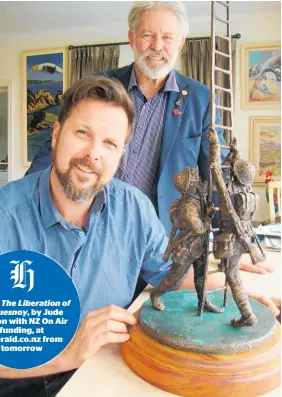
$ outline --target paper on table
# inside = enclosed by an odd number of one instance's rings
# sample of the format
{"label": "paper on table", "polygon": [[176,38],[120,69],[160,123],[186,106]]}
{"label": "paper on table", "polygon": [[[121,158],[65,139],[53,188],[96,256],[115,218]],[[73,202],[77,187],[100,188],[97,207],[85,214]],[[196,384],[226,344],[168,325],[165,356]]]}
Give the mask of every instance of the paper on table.
{"label": "paper on table", "polygon": [[260,225],[259,227],[255,229],[255,231],[257,235],[270,236],[277,236],[281,237],[281,223],[276,223],[274,224],[264,225]]}
{"label": "paper on table", "polygon": [[261,244],[263,248],[277,251],[281,251],[281,237],[273,236],[263,236],[263,238]]}

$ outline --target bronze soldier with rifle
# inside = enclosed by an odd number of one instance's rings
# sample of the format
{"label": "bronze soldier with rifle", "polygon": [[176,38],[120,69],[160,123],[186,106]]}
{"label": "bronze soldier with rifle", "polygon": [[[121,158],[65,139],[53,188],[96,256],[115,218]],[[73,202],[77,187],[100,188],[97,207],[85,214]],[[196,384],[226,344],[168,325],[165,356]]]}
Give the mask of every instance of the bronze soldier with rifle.
{"label": "bronze soldier with rifle", "polygon": [[245,253],[249,253],[254,264],[266,259],[257,237],[252,227],[251,220],[258,206],[258,197],[252,190],[251,186],[255,177],[255,168],[250,162],[241,158],[238,148],[236,138],[234,138],[230,146],[230,152],[223,164],[226,167],[222,173],[219,154],[220,149],[217,137],[212,128],[209,133],[210,149],[210,161],[213,180],[218,191],[220,200],[219,209],[219,232],[215,234],[213,247],[214,257],[221,260],[221,265],[224,269],[226,274],[226,280],[231,290],[233,298],[241,314],[241,318],[232,320],[231,325],[236,328],[254,325],[257,321],[256,317],[253,312],[247,295],[242,284],[239,273],[239,263],[241,255]]}
{"label": "bronze soldier with rifle", "polygon": [[[193,168],[186,167],[174,177],[174,183],[176,190],[181,194],[181,198],[174,201],[170,209],[170,217],[172,224],[172,228],[169,242],[163,258],[166,262],[172,253],[172,262],[170,270],[168,274],[161,282],[158,286],[153,289],[150,295],[151,300],[154,307],[159,310],[164,310],[164,305],[161,299],[161,295],[176,288],[178,284],[189,270],[192,264],[194,269],[194,281],[198,299],[198,313],[200,313],[203,299],[204,301],[204,309],[213,312],[223,312],[220,308],[211,303],[205,295],[203,290],[204,282],[205,267],[207,263],[206,257],[207,251],[207,234],[209,234],[211,220],[214,214],[214,207],[212,202],[207,203],[207,182],[203,183],[200,178],[197,167]],[[179,231],[176,237],[177,230]]]}

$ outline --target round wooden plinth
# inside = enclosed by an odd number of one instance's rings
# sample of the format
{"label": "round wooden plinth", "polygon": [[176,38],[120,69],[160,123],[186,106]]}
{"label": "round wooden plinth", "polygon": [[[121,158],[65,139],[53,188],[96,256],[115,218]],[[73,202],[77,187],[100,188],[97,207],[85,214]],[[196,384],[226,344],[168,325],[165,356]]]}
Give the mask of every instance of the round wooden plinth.
{"label": "round wooden plinth", "polygon": [[275,335],[263,345],[242,353],[232,354],[206,354],[180,350],[160,343],[146,334],[139,324],[130,329],[131,337],[129,341],[121,345],[121,356],[128,366],[138,375],[146,381],[161,389],[178,395],[190,397],[253,397],[262,395],[280,386],[280,325],[277,321]]}
{"label": "round wooden plinth", "polygon": [[[143,331],[153,339],[163,344],[180,350],[191,351],[195,353],[212,354],[230,354],[246,352],[263,345],[274,336],[277,322],[273,314],[267,307],[256,300],[250,299],[251,307],[257,318],[257,324],[249,327],[235,328],[231,326],[231,320],[240,317],[240,313],[232,297],[231,293],[227,293],[227,304],[224,308],[224,312],[220,313],[204,312],[202,316],[197,316],[198,300],[196,293],[193,291],[181,290],[183,291],[173,291],[165,294],[162,298],[165,308],[163,311],[154,309],[150,300],[146,301],[142,306],[139,316],[139,322]],[[216,305],[223,308],[223,296],[222,291],[216,291],[209,294],[209,299]]]}

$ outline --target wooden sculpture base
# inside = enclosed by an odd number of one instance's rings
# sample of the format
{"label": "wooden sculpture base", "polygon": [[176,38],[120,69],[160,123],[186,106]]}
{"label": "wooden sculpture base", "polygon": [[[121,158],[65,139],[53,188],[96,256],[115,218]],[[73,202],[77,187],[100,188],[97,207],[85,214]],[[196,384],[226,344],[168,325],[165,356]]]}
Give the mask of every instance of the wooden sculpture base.
{"label": "wooden sculpture base", "polygon": [[[267,338],[261,346],[253,348],[249,351],[233,354],[211,354],[208,347],[207,353],[203,352],[203,341],[199,340],[194,336],[192,351],[179,350],[158,342],[142,330],[140,324],[131,328],[130,333],[131,337],[129,341],[121,345],[121,356],[130,369],[146,381],[161,389],[174,394],[190,397],[253,397],[262,395],[280,386],[280,325],[277,321],[274,335]],[[211,336],[216,340],[224,341],[224,336],[215,333]],[[202,353],[194,351],[197,343],[201,346]],[[205,325],[206,333],[210,338],[210,330],[207,322]],[[141,316],[143,308],[148,308],[148,300],[141,309]],[[171,327],[175,326],[176,321],[171,320]],[[214,314],[214,316],[221,316],[221,314]],[[175,309],[179,312],[179,307]]]}

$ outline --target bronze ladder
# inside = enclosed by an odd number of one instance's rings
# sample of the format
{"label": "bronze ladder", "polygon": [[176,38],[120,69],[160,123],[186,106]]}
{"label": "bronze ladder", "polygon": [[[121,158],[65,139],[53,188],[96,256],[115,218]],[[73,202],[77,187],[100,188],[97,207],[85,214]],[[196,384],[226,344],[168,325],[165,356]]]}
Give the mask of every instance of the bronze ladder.
{"label": "bronze ladder", "polygon": [[[230,25],[230,16],[229,1],[211,1],[211,54],[212,52],[210,74],[211,72],[210,103],[210,118],[211,122],[210,129],[214,130],[217,128],[230,131],[230,140],[229,145],[232,141],[233,119],[233,93],[232,70],[232,41]],[[214,232],[218,229],[210,229],[207,234],[205,262],[205,272],[203,286],[203,294],[199,314],[202,315],[205,301],[205,294],[219,290],[224,290],[224,295],[223,306],[226,306],[227,290],[227,282],[225,278],[225,286],[214,290],[206,291],[207,275],[221,271],[228,266],[228,260],[221,260],[221,270],[208,271],[208,255],[213,252],[209,250],[209,238],[210,232]],[[216,110],[218,109],[222,112],[229,112],[231,121],[230,126],[223,125],[223,121],[221,124],[216,124]],[[222,91],[228,93],[230,96],[230,107],[223,106],[220,102],[216,103],[216,91]],[[208,199],[211,200],[212,196],[212,191],[213,185],[210,164],[210,159],[208,162]],[[216,73],[223,74],[227,77],[228,88],[216,84]],[[217,36],[228,43],[227,52],[219,49],[216,45],[216,40]],[[226,35],[219,34],[215,32],[215,24],[217,21],[224,25],[226,29]],[[216,63],[216,56],[225,58],[227,60],[228,67],[224,68],[220,68]],[[219,17],[216,13],[216,7],[226,12],[226,18]],[[230,150],[230,146],[225,145],[221,145],[220,148]],[[221,165],[221,168],[227,168],[228,166]],[[216,208],[217,212],[220,208]]]}

